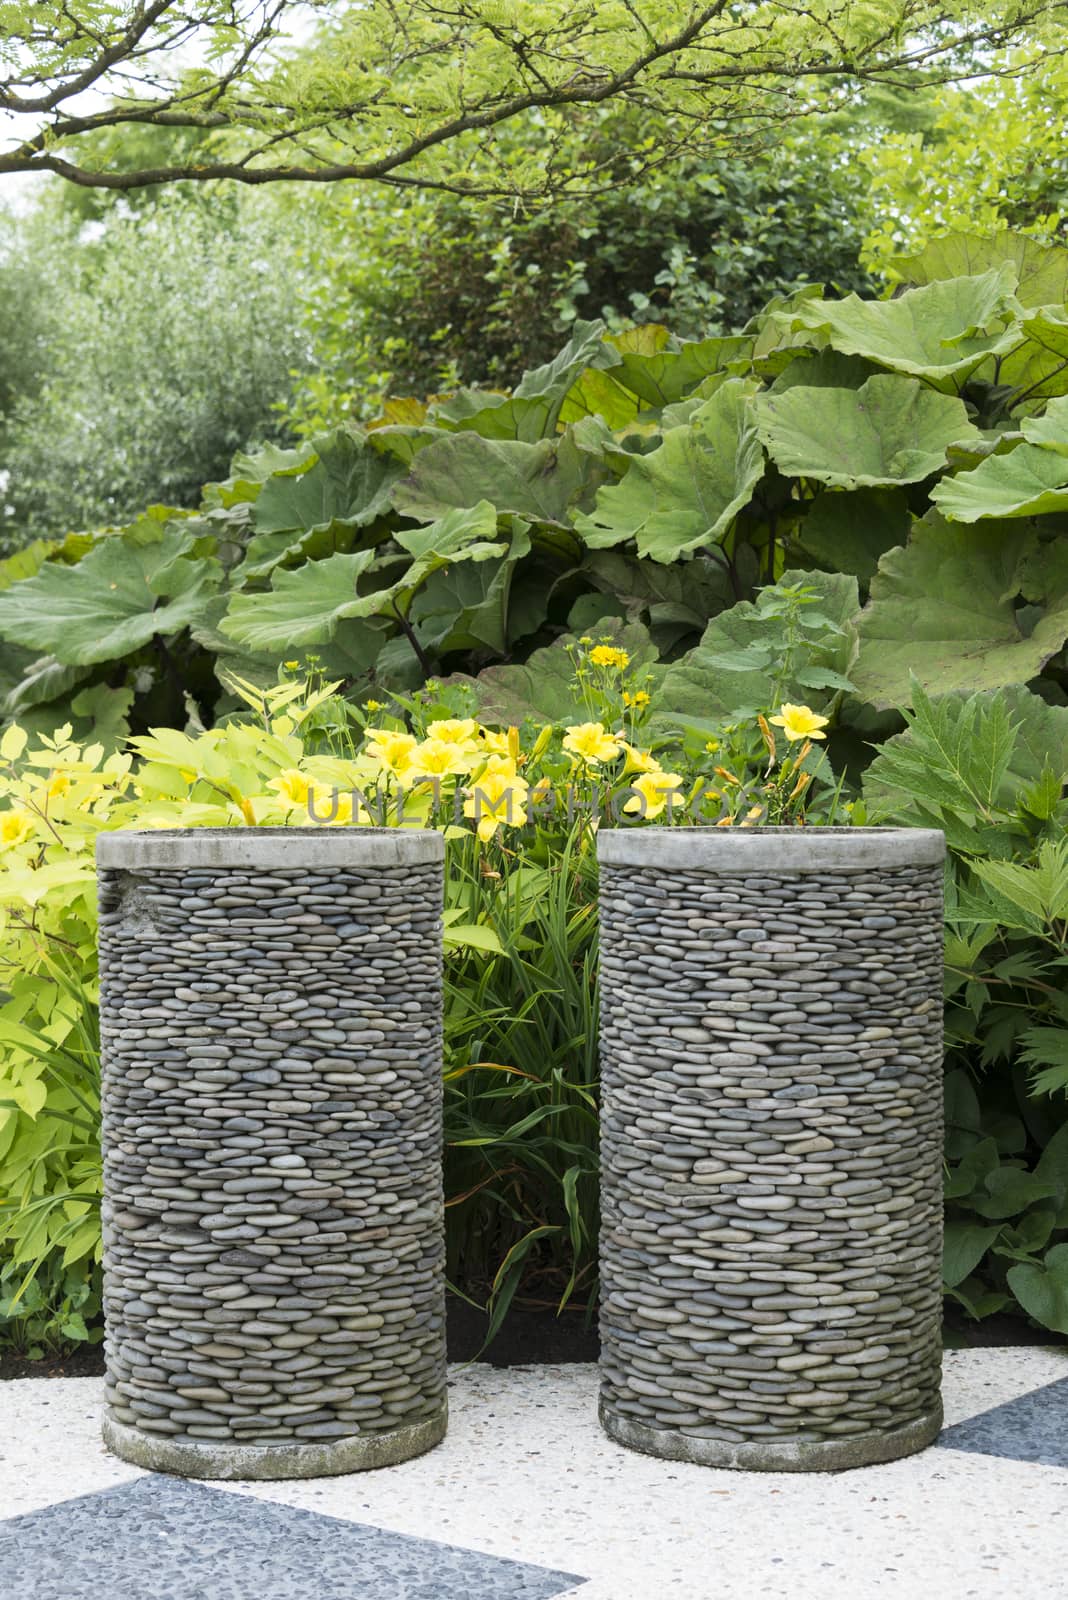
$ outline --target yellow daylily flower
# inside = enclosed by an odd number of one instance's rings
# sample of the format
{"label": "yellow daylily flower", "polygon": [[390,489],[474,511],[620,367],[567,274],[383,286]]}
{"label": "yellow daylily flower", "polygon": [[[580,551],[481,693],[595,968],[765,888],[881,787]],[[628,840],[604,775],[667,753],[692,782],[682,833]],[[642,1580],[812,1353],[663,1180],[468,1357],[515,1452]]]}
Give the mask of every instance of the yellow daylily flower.
{"label": "yellow daylily flower", "polygon": [[627,652],[617,648],[603,645],[599,645],[591,650],[589,658],[592,664],[598,666],[612,667],[621,671],[626,669],[630,662],[630,657]]}
{"label": "yellow daylily flower", "polygon": [[626,756],[625,773],[658,773],[662,771],[660,763],[652,756],[650,751],[641,749],[625,743],[621,746]]}
{"label": "yellow daylily flower", "polygon": [[0,815],[0,843],[5,849],[15,847],[22,843],[35,832],[32,818],[27,813],[17,810],[11,810]]}
{"label": "yellow daylily flower", "polygon": [[366,745],[366,752],[395,777],[404,778],[412,772],[412,758],[418,742],[413,735],[396,730],[368,728],[367,732],[371,741]]}
{"label": "yellow daylily flower", "polygon": [[443,719],[430,723],[427,728],[427,740],[445,744],[466,746],[475,742],[478,735],[478,723],[473,719]]}
{"label": "yellow daylily flower", "polygon": [[623,806],[625,813],[642,815],[647,820],[654,819],[666,809],[671,792],[680,790],[683,780],[678,774],[660,771],[640,773],[631,787],[637,792]]}
{"label": "yellow daylily flower", "polygon": [[586,723],[567,727],[562,745],[565,750],[579,757],[583,762],[594,763],[614,760],[621,752],[621,742],[607,732],[601,723]]}
{"label": "yellow daylily flower", "polygon": [[507,756],[509,752],[509,732],[505,731],[482,728],[480,732],[482,747],[486,750],[501,756]]}
{"label": "yellow daylily flower", "polygon": [[476,820],[478,837],[484,842],[490,840],[501,825],[522,826],[528,821],[526,807],[529,787],[525,780],[503,770],[484,772],[469,790],[464,805],[464,816]]}
{"label": "yellow daylily flower", "polygon": [[808,706],[785,703],[780,708],[780,714],[769,718],[771,723],[782,728],[788,741],[792,742],[808,738],[822,740],[827,736],[820,730],[828,724],[829,719],[814,712]]}
{"label": "yellow daylily flower", "polygon": [[269,782],[267,787],[276,792],[292,806],[306,807],[311,780],[296,769],[290,769],[282,772]]}
{"label": "yellow daylily flower", "polygon": [[457,744],[433,739],[427,739],[415,747],[411,754],[410,772],[414,776],[426,777],[455,775],[468,772],[472,764],[472,757],[466,748]]}

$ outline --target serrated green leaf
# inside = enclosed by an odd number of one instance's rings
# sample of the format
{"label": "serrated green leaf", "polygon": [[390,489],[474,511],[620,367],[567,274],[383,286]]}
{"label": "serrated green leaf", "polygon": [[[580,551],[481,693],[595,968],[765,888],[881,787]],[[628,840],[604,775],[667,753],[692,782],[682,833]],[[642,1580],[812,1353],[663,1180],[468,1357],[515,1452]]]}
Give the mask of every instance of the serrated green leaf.
{"label": "serrated green leaf", "polygon": [[448,434],[418,453],[407,477],[393,487],[393,504],[404,515],[418,521],[434,522],[452,509],[468,509],[482,502],[490,501],[499,515],[514,514],[535,521],[569,527],[571,506],[605,476],[604,466],[595,458],[578,447],[571,432],[535,443],[486,439],[472,432]]}
{"label": "serrated green leaf", "polygon": [[255,502],[254,521],[257,534],[264,535],[329,528],[334,523],[353,527],[364,526],[389,509],[391,487],[405,472],[402,464],[372,447],[366,440],[342,428],[314,441],[317,458],[312,466],[300,472],[288,470],[273,474],[263,485]]}

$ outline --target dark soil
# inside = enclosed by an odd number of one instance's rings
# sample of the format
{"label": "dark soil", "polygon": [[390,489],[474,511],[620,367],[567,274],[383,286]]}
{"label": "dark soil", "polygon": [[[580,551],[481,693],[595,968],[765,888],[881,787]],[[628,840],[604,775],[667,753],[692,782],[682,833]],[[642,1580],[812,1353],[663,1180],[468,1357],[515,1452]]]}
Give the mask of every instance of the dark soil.
{"label": "dark soil", "polygon": [[[552,1308],[513,1306],[490,1348],[479,1355],[486,1336],[487,1316],[457,1297],[448,1297],[447,1338],[449,1360],[466,1363],[476,1359],[498,1367],[596,1362],[600,1348],[595,1324],[587,1328],[582,1312],[566,1312],[558,1317]],[[1068,1340],[1016,1317],[1000,1314],[978,1323],[950,1315],[944,1328],[947,1348],[977,1348],[1064,1345]],[[0,1379],[91,1377],[104,1375],[104,1345],[78,1345],[70,1353],[31,1360],[0,1349]]]}
{"label": "dark soil", "polygon": [[89,1344],[83,1343],[75,1346],[69,1353],[62,1355],[51,1355],[38,1360],[30,1360],[7,1349],[0,1349],[0,1380],[43,1377],[54,1378],[102,1376],[105,1371],[103,1343]]}

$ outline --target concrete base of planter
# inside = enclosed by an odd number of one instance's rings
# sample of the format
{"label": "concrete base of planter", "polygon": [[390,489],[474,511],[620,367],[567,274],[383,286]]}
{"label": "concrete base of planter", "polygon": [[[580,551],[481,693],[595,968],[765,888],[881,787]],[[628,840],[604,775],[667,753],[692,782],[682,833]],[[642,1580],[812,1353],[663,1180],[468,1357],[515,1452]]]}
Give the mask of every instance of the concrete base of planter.
{"label": "concrete base of planter", "polygon": [[941,1403],[932,1411],[916,1421],[884,1433],[872,1433],[830,1440],[731,1443],[713,1439],[705,1439],[646,1425],[621,1417],[603,1403],[598,1414],[606,1434],[622,1445],[664,1459],[690,1462],[698,1465],[750,1471],[789,1472],[837,1471],[885,1463],[916,1453],[933,1443],[944,1425]]}
{"label": "concrete base of planter", "polygon": [[115,1421],[105,1410],[102,1426],[103,1440],[108,1449],[125,1461],[148,1470],[178,1474],[184,1477],[228,1481],[303,1479],[344,1474],[396,1465],[429,1451],[446,1437],[448,1414],[446,1403],[435,1416],[419,1423],[387,1432],[367,1434],[320,1443],[283,1443],[264,1445],[193,1443],[150,1434]]}

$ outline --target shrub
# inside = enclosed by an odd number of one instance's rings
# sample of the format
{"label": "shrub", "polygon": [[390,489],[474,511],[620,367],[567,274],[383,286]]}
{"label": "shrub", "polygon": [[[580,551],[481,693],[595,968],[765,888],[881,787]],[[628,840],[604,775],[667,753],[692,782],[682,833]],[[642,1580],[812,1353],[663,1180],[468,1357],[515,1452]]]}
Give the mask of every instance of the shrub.
{"label": "shrub", "polygon": [[278,209],[247,203],[227,214],[179,195],[147,209],[83,228],[67,213],[47,205],[12,227],[4,278],[18,280],[21,357],[7,400],[0,390],[6,491],[0,498],[0,542],[15,545],[36,537],[127,519],[149,501],[195,504],[203,481],[224,474],[235,449],[287,436],[279,411],[292,392],[292,371],[308,364],[308,348],[299,326],[299,275],[294,262],[294,218],[283,221]]}

